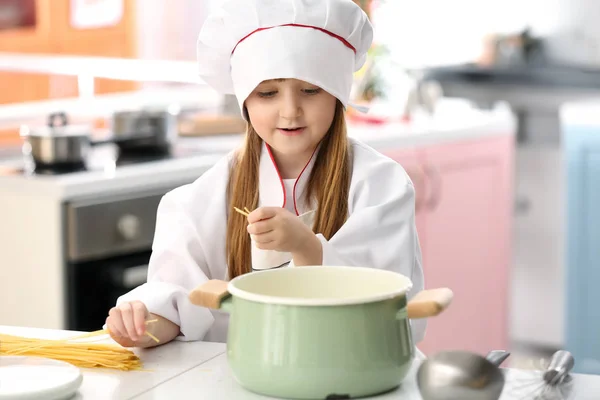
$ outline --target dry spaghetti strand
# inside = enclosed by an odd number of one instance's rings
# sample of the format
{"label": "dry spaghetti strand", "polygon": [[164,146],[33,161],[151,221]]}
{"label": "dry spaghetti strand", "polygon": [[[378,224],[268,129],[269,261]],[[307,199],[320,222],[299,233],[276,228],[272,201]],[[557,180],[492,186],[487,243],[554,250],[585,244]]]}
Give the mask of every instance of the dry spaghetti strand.
{"label": "dry spaghetti strand", "polygon": [[[63,340],[50,340],[15,336],[11,335],[0,334],[0,355],[11,355],[43,357],[67,362],[81,368],[110,368],[125,371],[142,370],[142,362],[134,352],[116,344],[97,343],[79,340],[97,337],[101,339],[103,335],[109,334],[106,330],[99,330]],[[147,332],[148,336],[158,342],[155,336]],[[151,320],[145,324],[157,321]]]}
{"label": "dry spaghetti strand", "polygon": [[245,216],[248,217],[249,213],[246,212],[236,207],[234,207],[234,210],[240,214]]}

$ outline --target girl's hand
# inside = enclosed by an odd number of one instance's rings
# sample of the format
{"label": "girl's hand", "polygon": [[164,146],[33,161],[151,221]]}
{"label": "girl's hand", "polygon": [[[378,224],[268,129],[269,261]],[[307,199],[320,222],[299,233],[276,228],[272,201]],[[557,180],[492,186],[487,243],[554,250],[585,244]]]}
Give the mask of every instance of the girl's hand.
{"label": "girl's hand", "polygon": [[145,305],[139,301],[134,301],[121,304],[117,307],[113,307],[109,312],[109,315],[106,321],[107,329],[112,339],[124,347],[147,347],[152,339],[146,335],[146,321],[151,316]]}
{"label": "girl's hand", "polygon": [[249,214],[248,219],[249,225],[247,229],[256,245],[259,249],[266,250],[274,250],[283,252],[300,253],[306,250],[308,244],[312,242],[316,238],[311,229],[303,223],[301,219],[284,208],[276,207],[262,207],[255,210]]}
{"label": "girl's hand", "polygon": [[180,326],[161,316],[150,313],[144,304],[138,300],[121,304],[117,307],[113,307],[109,312],[109,316],[106,320],[107,329],[112,339],[124,347],[138,347],[145,348],[157,346],[171,341],[179,335],[180,331]]}

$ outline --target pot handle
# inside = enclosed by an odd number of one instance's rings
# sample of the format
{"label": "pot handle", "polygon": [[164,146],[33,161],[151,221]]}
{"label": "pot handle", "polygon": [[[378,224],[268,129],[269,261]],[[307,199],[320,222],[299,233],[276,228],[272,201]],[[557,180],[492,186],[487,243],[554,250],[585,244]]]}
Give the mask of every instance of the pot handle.
{"label": "pot handle", "polygon": [[224,309],[225,311],[229,311],[229,306],[231,303],[230,294],[228,291],[228,282],[220,280],[213,279],[202,284],[193,289],[188,296],[189,299],[192,304],[203,307],[213,309]]}
{"label": "pot handle", "polygon": [[449,306],[453,299],[453,292],[448,288],[438,288],[436,289],[424,290],[416,294],[408,303],[407,310],[409,319],[418,319],[436,316],[445,310]]}

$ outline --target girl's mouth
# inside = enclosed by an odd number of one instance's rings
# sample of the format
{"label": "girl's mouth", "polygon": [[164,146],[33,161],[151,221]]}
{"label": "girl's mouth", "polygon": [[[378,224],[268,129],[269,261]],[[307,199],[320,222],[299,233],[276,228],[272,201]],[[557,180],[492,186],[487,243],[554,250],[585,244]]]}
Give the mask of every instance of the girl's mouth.
{"label": "girl's mouth", "polygon": [[278,128],[278,131],[282,134],[286,136],[293,136],[301,134],[305,129],[304,127],[299,127],[297,128]]}

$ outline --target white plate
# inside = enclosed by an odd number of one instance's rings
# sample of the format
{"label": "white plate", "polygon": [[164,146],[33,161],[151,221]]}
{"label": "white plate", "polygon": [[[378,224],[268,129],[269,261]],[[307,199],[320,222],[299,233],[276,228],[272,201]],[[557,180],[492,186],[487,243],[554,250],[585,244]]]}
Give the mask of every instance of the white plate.
{"label": "white plate", "polygon": [[59,400],[71,398],[80,387],[83,379],[80,369],[75,366],[65,362],[39,357],[9,356],[0,356],[0,400],[35,400],[39,399],[50,400]]}

